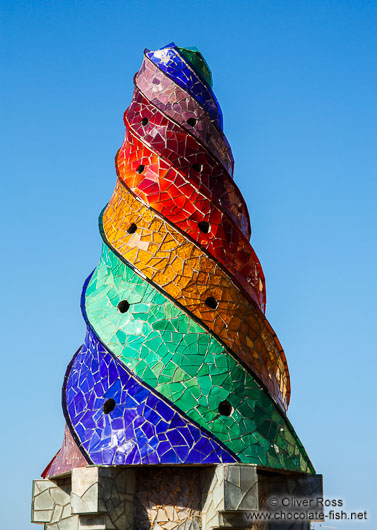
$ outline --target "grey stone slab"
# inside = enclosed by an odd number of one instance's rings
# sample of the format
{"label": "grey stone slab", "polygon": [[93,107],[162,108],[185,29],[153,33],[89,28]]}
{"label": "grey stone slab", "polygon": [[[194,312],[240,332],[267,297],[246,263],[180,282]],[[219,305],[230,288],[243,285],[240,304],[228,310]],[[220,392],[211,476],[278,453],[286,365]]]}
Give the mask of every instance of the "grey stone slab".
{"label": "grey stone slab", "polygon": [[34,497],[34,510],[38,511],[43,510],[53,510],[55,505],[54,501],[51,495],[51,489],[46,489],[45,491],[41,493]]}
{"label": "grey stone slab", "polygon": [[52,514],[52,510],[47,510],[49,511],[35,511],[33,512],[32,521],[30,522],[37,523],[47,523],[51,521]]}
{"label": "grey stone slab", "polygon": [[63,509],[62,515],[61,518],[62,519],[66,518],[72,515],[72,511],[71,504],[67,504]]}
{"label": "grey stone slab", "polygon": [[59,487],[58,486],[56,487],[51,489],[51,495],[55,503],[61,506],[64,506],[70,502],[70,495],[65,491]]}
{"label": "grey stone slab", "polygon": [[33,481],[33,496],[44,491],[54,485],[50,480],[46,479],[38,479]]}
{"label": "grey stone slab", "polygon": [[54,483],[48,480],[42,480],[38,479],[34,481],[33,480],[32,495],[31,518],[31,522],[40,523],[44,522],[47,523],[51,521],[52,516],[54,508],[54,502],[50,494],[50,489],[56,487]]}
{"label": "grey stone slab", "polygon": [[58,522],[58,529],[61,530],[79,530],[79,517],[75,515],[69,517]]}
{"label": "grey stone slab", "polygon": [[62,519],[63,507],[64,506],[57,505],[56,504],[52,515],[51,522],[56,522]]}
{"label": "grey stone slab", "polygon": [[[94,466],[90,467],[89,466],[84,468],[77,468],[72,470],[72,484],[71,497],[72,513],[77,514],[95,514],[99,512],[99,487],[100,473],[102,469]],[[101,507],[101,512],[105,511],[105,507]]]}
{"label": "grey stone slab", "polygon": [[225,476],[225,481],[226,481],[238,487],[240,487],[240,485],[241,465],[238,464],[234,465],[230,465],[224,466]]}
{"label": "grey stone slab", "polygon": [[101,514],[95,515],[81,515],[79,522],[79,530],[109,530],[109,528],[106,524],[106,519],[105,515]]}
{"label": "grey stone slab", "polygon": [[234,464],[224,466],[225,475],[224,488],[224,510],[253,510],[258,509],[259,505],[258,498],[258,484],[257,467],[254,465]]}

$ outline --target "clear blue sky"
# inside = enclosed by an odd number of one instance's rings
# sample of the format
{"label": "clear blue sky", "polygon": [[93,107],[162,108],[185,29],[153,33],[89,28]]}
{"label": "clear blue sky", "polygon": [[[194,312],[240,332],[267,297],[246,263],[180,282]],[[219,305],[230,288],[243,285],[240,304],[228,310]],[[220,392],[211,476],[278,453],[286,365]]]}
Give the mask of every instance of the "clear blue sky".
{"label": "clear blue sky", "polygon": [[[376,327],[377,63],[377,3],[368,1],[208,1],[39,1],[1,0],[2,80],[1,92],[2,248],[2,360],[1,381],[2,405],[1,466],[2,529],[37,528],[28,524],[32,479],[37,477],[61,444],[64,426],[60,393],[65,369],[84,337],[84,323],[78,306],[83,280],[99,261],[101,243],[96,217],[111,195],[115,182],[114,156],[124,137],[122,114],[132,98],[132,77],[141,64],[144,46],[153,50],[173,40],[180,46],[197,45],[213,70],[214,89],[224,112],[224,127],[235,156],[235,178],[248,203],[253,227],[252,243],[262,263],[267,281],[267,315],[286,351],[292,379],[290,417],[318,472],[324,473],[325,495],[344,499],[347,510],[368,509],[370,518],[375,499],[376,447]],[[375,529],[377,513],[373,522],[349,523],[346,528]]]}

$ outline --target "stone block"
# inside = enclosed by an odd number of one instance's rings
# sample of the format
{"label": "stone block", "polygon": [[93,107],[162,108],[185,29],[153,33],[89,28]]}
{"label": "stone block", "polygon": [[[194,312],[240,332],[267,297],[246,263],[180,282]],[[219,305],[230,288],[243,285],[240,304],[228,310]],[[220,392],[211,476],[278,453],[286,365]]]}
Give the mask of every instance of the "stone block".
{"label": "stone block", "polygon": [[32,512],[31,521],[37,523],[54,523],[58,521],[71,516],[69,487],[70,479],[62,478],[54,481],[46,479],[37,480],[33,481],[32,506]]}
{"label": "stone block", "polygon": [[258,509],[258,485],[257,466],[249,464],[225,464],[201,471],[202,478],[201,482],[202,490],[202,528],[207,529],[225,525],[227,516],[223,514],[230,511],[245,510],[254,510]]}
{"label": "stone block", "polygon": [[[77,514],[95,514],[99,512],[99,476],[99,467],[91,466],[93,467],[77,468],[72,470],[72,480],[71,499],[72,513]],[[101,505],[102,511],[105,511],[105,507]]]}
{"label": "stone block", "polygon": [[79,530],[108,530],[114,527],[106,526],[106,516],[102,514],[97,514],[95,515],[92,514],[88,515],[84,515],[80,516],[79,523]]}
{"label": "stone block", "polygon": [[257,466],[251,465],[234,464],[224,465],[224,510],[258,510],[258,483]]}
{"label": "stone block", "polygon": [[32,522],[45,524],[45,530],[224,530],[232,529],[271,530],[308,530],[310,526],[308,522],[284,523],[277,526],[273,523],[253,523],[248,514],[257,511],[272,511],[268,500],[273,496],[280,497],[285,496],[310,498],[322,497],[322,479],[321,475],[286,474],[267,471],[254,465],[237,463],[203,467],[163,466],[120,467],[90,466],[74,469],[70,476],[33,481],[33,492]]}

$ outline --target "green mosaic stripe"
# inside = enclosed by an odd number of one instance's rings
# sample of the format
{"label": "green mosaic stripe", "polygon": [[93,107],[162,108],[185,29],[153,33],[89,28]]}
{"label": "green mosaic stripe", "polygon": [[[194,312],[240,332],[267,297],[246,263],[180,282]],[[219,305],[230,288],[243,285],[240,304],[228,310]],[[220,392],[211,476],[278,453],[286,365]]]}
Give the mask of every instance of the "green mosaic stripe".
{"label": "green mosaic stripe", "polygon": [[195,72],[201,76],[209,86],[213,87],[211,70],[209,68],[203,56],[196,47],[186,47],[188,48],[177,47],[180,53],[190,64],[193,68]]}
{"label": "green mosaic stripe", "polygon": [[[87,287],[85,305],[89,322],[103,343],[140,378],[163,395],[192,419],[211,432],[245,463],[253,463],[274,468],[311,473],[314,469],[302,445],[289,422],[274,403],[267,393],[239,363],[221,346],[217,340],[123,262],[104,243],[101,260]],[[218,412],[219,402],[227,399],[234,409],[231,417],[221,416]],[[117,307],[120,300],[127,300],[131,306],[126,313],[120,313]]]}

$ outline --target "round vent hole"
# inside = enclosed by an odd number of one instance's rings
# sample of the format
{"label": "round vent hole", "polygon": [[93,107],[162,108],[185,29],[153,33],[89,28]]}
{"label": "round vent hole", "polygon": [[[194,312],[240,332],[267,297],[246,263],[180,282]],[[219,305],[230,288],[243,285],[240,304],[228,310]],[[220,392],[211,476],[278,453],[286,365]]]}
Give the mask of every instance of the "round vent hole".
{"label": "round vent hole", "polygon": [[130,306],[130,305],[127,300],[121,300],[118,305],[118,309],[120,313],[124,313],[127,312]]}
{"label": "round vent hole", "polygon": [[228,401],[225,400],[220,403],[218,407],[218,411],[221,415],[230,417],[229,416],[232,414],[233,409],[231,405]]}
{"label": "round vent hole", "polygon": [[106,400],[103,406],[103,411],[105,414],[109,414],[112,410],[114,410],[116,404],[114,400],[115,399],[109,398],[111,399]]}
{"label": "round vent hole", "polygon": [[192,163],[192,169],[197,172],[201,172],[203,169],[203,165],[198,163],[194,163],[193,165]]}
{"label": "round vent hole", "polygon": [[196,119],[191,117],[192,118],[188,118],[187,120],[187,124],[193,127],[196,125],[197,121]]}
{"label": "round vent hole", "polygon": [[139,174],[143,173],[144,169],[145,169],[145,165],[142,164],[137,168],[136,172]]}
{"label": "round vent hole", "polygon": [[198,223],[199,230],[204,233],[209,233],[210,231],[210,224],[208,222],[204,221]]}
{"label": "round vent hole", "polygon": [[142,118],[141,122],[142,126],[146,126],[148,124],[149,120],[149,119],[145,117],[143,118]]}
{"label": "round vent hole", "polygon": [[217,301],[214,297],[210,296],[205,300],[205,304],[211,309],[215,310],[218,306],[218,302]]}
{"label": "round vent hole", "polygon": [[127,230],[128,234],[131,234],[135,233],[137,229],[137,225],[134,223],[132,223]]}

